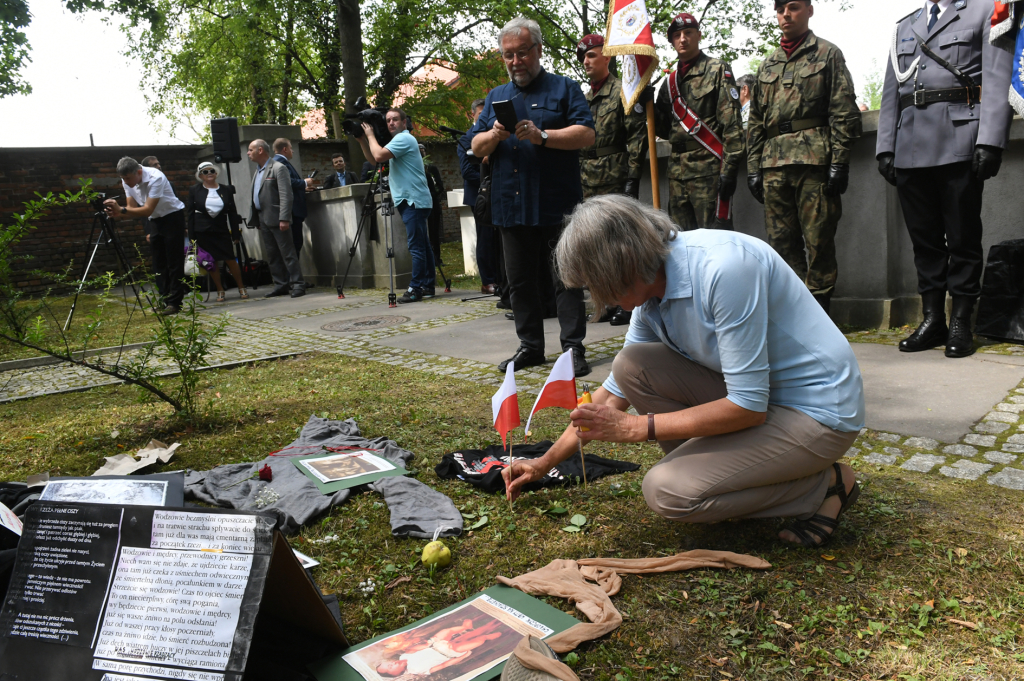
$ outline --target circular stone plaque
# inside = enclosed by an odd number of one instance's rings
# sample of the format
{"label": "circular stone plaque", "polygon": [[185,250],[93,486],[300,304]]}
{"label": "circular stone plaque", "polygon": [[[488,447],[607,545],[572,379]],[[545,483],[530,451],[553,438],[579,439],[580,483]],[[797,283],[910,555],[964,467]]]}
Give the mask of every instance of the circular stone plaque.
{"label": "circular stone plaque", "polygon": [[393,326],[405,323],[410,321],[409,317],[397,315],[385,315],[381,316],[369,316],[348,320],[329,323],[322,326],[322,330],[340,332],[345,332],[364,331]]}

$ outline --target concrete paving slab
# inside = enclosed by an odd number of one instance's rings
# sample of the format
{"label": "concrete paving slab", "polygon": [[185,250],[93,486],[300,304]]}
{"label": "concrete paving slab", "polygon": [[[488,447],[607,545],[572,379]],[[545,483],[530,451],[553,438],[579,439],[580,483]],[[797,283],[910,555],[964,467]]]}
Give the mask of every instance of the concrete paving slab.
{"label": "concrete paving slab", "polygon": [[[374,305],[342,308],[337,311],[294,319],[282,319],[274,323],[277,325],[338,336],[349,336],[379,330],[380,326],[365,329],[365,331],[346,331],[324,330],[323,326],[337,322],[354,320],[369,317],[379,317],[404,321],[398,323],[398,325],[410,324],[453,316],[467,312],[467,308],[450,305],[420,304],[403,305],[396,308],[389,308],[386,303],[379,305]],[[424,332],[416,332],[414,336],[418,337]]]}
{"label": "concrete paving slab", "polygon": [[977,354],[965,359],[948,359],[939,350],[916,353],[900,353],[895,346],[863,343],[852,343],[864,379],[868,427],[910,435],[926,435],[947,443],[956,443],[971,430],[971,425],[982,418],[1024,378],[1024,358],[1009,356]]}
{"label": "concrete paving slab", "polygon": [[[428,353],[476,360],[496,365],[514,354],[520,345],[515,333],[514,322],[506,319],[502,313],[469,322],[437,328],[380,341],[381,345],[422,351]],[[584,344],[625,336],[626,327],[613,327],[607,324],[590,324],[587,328],[587,337]],[[550,356],[560,351],[558,319],[549,319],[544,322],[546,354]],[[595,363],[594,383],[600,375],[595,368],[607,364],[609,368],[605,369],[604,378],[610,370],[610,359]]]}
{"label": "concrete paving slab", "polygon": [[[261,297],[270,291],[272,287],[262,287],[257,291],[249,290],[250,300],[241,302],[236,298],[237,292],[228,292],[226,303],[207,303],[207,312],[229,311],[233,316],[244,319],[260,320],[285,315],[332,307],[344,308],[370,301],[373,297],[365,295],[347,295],[345,299],[338,299],[335,290],[317,289],[301,297],[293,299],[288,296],[282,296],[268,299]],[[386,296],[383,300],[383,307],[387,307]]]}

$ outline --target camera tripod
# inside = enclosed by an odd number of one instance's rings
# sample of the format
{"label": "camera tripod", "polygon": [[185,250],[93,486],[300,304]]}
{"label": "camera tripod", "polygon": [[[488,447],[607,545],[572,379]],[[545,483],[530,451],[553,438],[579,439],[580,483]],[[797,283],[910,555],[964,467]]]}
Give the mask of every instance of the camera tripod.
{"label": "camera tripod", "polygon": [[[396,209],[389,190],[386,179],[381,176],[383,164],[377,162],[369,189],[365,195],[356,232],[348,252],[349,261],[344,274],[337,287],[338,299],[344,299],[344,285],[350,271],[359,243],[360,238],[364,230],[377,213],[377,198],[380,198],[380,213],[384,220],[383,228],[385,241],[386,256],[389,264],[390,291],[388,295],[389,308],[397,308],[397,297],[395,291],[395,279],[394,264],[395,252],[393,219]],[[451,282],[442,268],[438,266],[446,286],[445,291],[450,292]],[[428,237],[427,248],[431,248]]]}
{"label": "camera tripod", "polygon": [[90,257],[86,263],[65,324],[62,330],[67,331],[71,324],[79,296],[88,280],[89,272],[94,261],[99,248],[103,244],[112,245],[122,272],[126,277],[144,316],[145,310],[136,285],[141,286],[136,280],[133,267],[129,263],[120,240],[114,227],[113,220],[101,209],[94,213],[88,244],[96,237]]}

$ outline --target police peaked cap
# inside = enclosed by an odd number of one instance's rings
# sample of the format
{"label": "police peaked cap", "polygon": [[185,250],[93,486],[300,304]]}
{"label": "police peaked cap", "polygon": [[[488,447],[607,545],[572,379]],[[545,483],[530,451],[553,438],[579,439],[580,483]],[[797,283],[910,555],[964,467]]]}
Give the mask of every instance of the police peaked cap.
{"label": "police peaked cap", "polygon": [[670,43],[673,34],[686,28],[691,28],[700,29],[700,23],[692,14],[684,12],[674,17],[668,28],[667,36]]}
{"label": "police peaked cap", "polygon": [[604,36],[597,34],[588,34],[579,41],[576,48],[576,53],[579,61],[583,62],[586,52],[595,47],[603,47],[604,43]]}

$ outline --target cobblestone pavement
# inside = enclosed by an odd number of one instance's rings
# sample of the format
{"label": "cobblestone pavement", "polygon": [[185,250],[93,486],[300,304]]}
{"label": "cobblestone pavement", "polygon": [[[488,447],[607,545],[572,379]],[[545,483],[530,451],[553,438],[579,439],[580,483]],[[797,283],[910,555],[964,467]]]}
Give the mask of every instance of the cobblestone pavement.
{"label": "cobblestone pavement", "polygon": [[[210,365],[219,366],[315,351],[360,358],[497,387],[503,378],[490,363],[379,345],[381,341],[403,334],[411,334],[447,325],[470,322],[497,314],[492,301],[461,301],[454,297],[425,300],[422,305],[455,306],[456,314],[344,335],[331,334],[287,327],[289,321],[337,313],[342,311],[381,306],[379,295],[366,299],[258,319],[232,317],[220,346],[212,352]],[[1018,387],[986,415],[959,443],[947,445],[925,436],[910,437],[865,428],[846,455],[855,468],[896,466],[905,471],[994,485],[1024,492],[1024,424],[1020,423],[1024,407],[1024,387]],[[110,378],[87,368],[60,364],[0,373],[0,402],[116,383]],[[551,364],[517,372],[516,379],[521,393],[535,395],[542,386]],[[593,362],[613,357],[621,346],[621,336],[587,344],[587,358]],[[846,334],[853,342],[897,343],[903,331],[871,331]],[[1014,355],[1024,351],[1018,345],[983,347],[980,351]],[[155,364],[165,376],[175,373],[167,359],[159,358]],[[220,314],[223,309],[209,309],[209,314]],[[113,361],[110,355],[101,356],[107,361]],[[557,353],[547,357],[553,362]]]}

